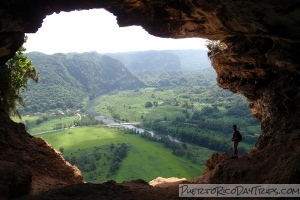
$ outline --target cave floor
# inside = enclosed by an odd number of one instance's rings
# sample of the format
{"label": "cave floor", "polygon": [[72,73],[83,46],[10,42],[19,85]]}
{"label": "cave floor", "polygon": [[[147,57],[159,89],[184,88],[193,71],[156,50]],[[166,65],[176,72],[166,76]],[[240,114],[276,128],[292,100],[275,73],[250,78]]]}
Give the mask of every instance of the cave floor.
{"label": "cave floor", "polygon": [[[61,183],[55,186],[57,188],[42,192],[44,185],[48,189],[53,184],[49,183],[45,183],[40,182],[32,186],[36,187],[40,190],[33,192],[29,195],[17,198],[19,200],[31,200],[35,199],[44,200],[70,200],[68,199],[77,200],[113,199],[115,200],[119,199],[146,200],[150,200],[154,199],[158,200],[163,199],[183,199],[178,197],[178,184],[183,182],[177,182],[161,184],[158,186],[151,186],[146,182],[142,180],[136,180],[128,182],[118,183],[110,181],[100,184],[83,183],[65,186]],[[185,180],[184,183],[189,183]]]}

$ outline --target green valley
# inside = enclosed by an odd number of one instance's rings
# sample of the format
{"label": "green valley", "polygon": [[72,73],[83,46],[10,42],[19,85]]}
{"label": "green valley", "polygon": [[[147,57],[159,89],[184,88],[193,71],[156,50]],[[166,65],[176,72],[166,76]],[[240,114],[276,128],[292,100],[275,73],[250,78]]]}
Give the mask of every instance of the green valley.
{"label": "green valley", "polygon": [[[72,163],[78,166],[83,172],[84,180],[97,183],[112,180],[119,182],[138,179],[142,179],[149,181],[159,176],[168,177],[183,177],[190,179],[200,174],[203,169],[205,158],[201,167],[184,158],[173,155],[171,151],[159,143],[145,140],[138,135],[126,134],[126,131],[102,127],[80,127],[82,128],[70,129],[63,131],[41,135],[41,137],[53,145],[58,150],[62,151],[64,157]],[[114,155],[114,151],[123,144],[127,146],[128,150],[125,157],[122,160],[120,154]],[[203,148],[198,148],[198,154],[204,158],[212,152]],[[117,169],[113,170],[114,165],[118,165]],[[91,166],[96,165],[96,167]]]}
{"label": "green valley", "polygon": [[138,122],[141,127],[151,130],[163,135],[168,135],[180,139],[184,142],[206,147],[219,152],[231,152],[231,145],[230,140],[232,131],[231,128],[232,124],[237,124],[244,137],[243,141],[240,145],[240,153],[247,153],[253,146],[260,131],[260,126],[253,118],[251,113],[247,108],[247,102],[242,96],[238,96],[219,89],[214,86],[208,87],[200,87],[180,86],[182,87],[162,88],[148,88],[137,90],[115,92],[102,96],[98,99],[99,104],[96,108],[97,112],[120,121],[129,122]]}
{"label": "green valley", "polygon": [[[232,152],[232,144],[230,140],[232,136],[232,125],[236,123],[243,136],[243,140],[239,146],[239,154],[247,153],[254,145],[260,133],[260,125],[253,117],[249,109],[247,100],[241,95],[235,94],[217,87],[215,71],[207,66],[208,60],[204,51],[157,51],[109,54],[109,56],[92,52],[80,54],[75,53],[47,55],[35,52],[28,55],[41,74],[41,80],[39,84],[30,83],[28,90],[24,95],[28,107],[19,109],[24,116],[22,120],[28,132],[37,137],[41,137],[52,145],[63,154],[64,158],[81,170],[85,181],[97,183],[112,180],[119,182],[137,179],[142,179],[149,181],[158,177],[174,177],[191,179],[199,175],[205,167],[205,162],[212,153]],[[108,128],[106,124],[96,119],[100,114],[116,122],[134,123],[137,128],[142,128],[145,132],[138,132],[142,129],[129,129],[119,126],[115,128]],[[201,60],[190,60],[188,56],[195,58],[199,53]],[[152,131],[156,134],[155,138],[150,135]]]}

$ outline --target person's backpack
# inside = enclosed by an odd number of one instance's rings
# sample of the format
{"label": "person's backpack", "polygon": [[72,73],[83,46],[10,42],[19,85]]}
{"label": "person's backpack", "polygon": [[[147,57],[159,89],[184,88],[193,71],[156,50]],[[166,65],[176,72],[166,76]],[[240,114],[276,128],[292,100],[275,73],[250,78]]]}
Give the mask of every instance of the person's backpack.
{"label": "person's backpack", "polygon": [[236,133],[238,136],[238,137],[237,141],[240,142],[242,141],[242,134],[238,131],[236,131]]}

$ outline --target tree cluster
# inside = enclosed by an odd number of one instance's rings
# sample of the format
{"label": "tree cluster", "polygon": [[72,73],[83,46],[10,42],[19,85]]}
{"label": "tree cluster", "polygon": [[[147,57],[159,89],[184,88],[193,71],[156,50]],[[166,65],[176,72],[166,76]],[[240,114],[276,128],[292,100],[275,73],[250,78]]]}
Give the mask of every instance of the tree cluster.
{"label": "tree cluster", "polygon": [[96,119],[94,119],[96,118],[90,115],[83,115],[85,116],[81,116],[81,119],[75,120],[74,123],[75,126],[93,126],[101,124],[103,124],[103,122]]}
{"label": "tree cluster", "polygon": [[[101,159],[101,155],[99,153],[95,152],[94,153],[94,154],[90,156],[85,155],[75,156],[71,156],[70,158],[67,156],[64,158],[73,165],[75,165],[81,170],[84,172],[89,172],[97,169],[97,165],[96,161],[99,160],[99,155]],[[63,148],[62,146],[61,148]]]}
{"label": "tree cluster", "polygon": [[112,174],[113,174],[119,169],[121,161],[127,156],[129,148],[125,143],[120,144],[122,145],[116,146],[112,144],[111,147],[111,151],[113,151],[112,162],[109,172]]}

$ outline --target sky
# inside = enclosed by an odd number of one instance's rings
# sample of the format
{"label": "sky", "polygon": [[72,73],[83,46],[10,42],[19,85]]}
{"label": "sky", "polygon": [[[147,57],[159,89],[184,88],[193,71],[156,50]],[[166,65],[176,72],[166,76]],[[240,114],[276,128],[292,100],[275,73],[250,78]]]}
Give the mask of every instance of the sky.
{"label": "sky", "polygon": [[178,39],[168,39],[156,37],[149,34],[140,26],[119,27],[115,16],[104,9],[93,9],[89,10],[55,13],[45,18],[41,27],[35,34],[28,34],[28,39],[24,46],[27,50],[26,52],[39,51],[47,54],[77,52],[80,53],[94,51],[101,53],[106,53],[123,52],[135,51],[158,50],[181,49],[206,49],[205,44],[205,40],[200,38]]}

